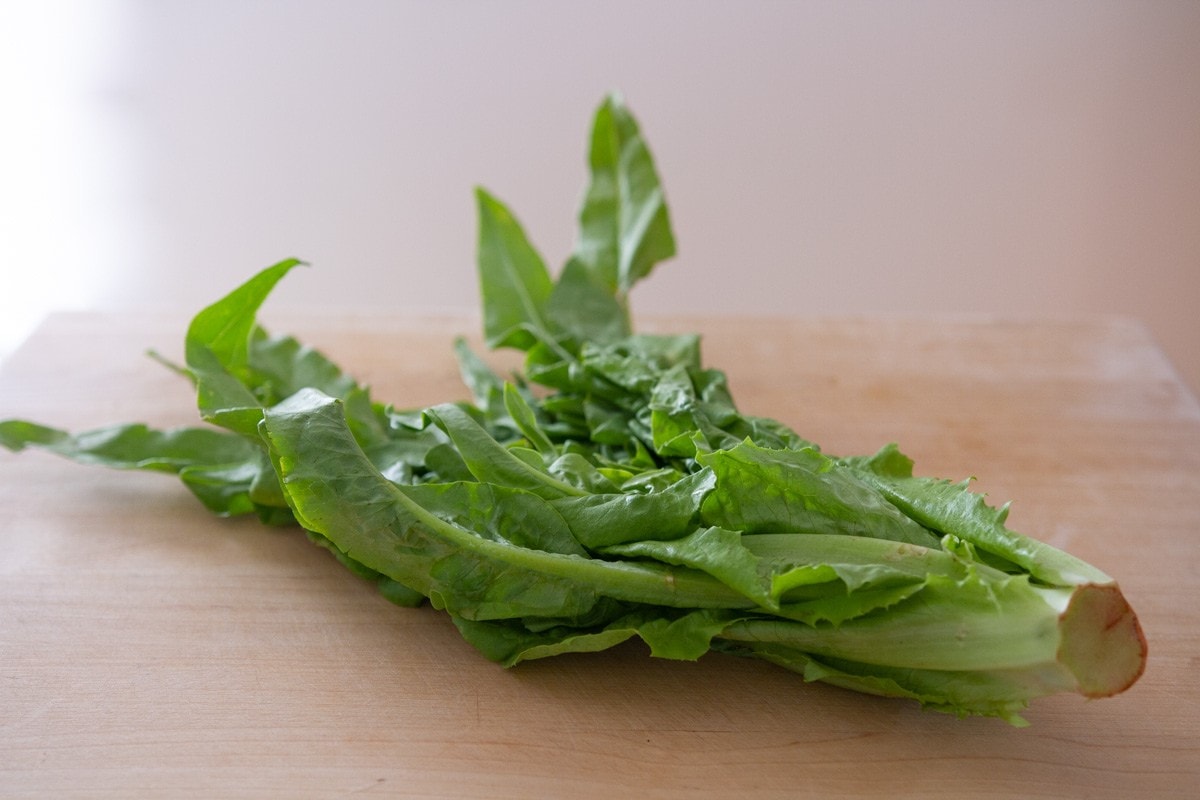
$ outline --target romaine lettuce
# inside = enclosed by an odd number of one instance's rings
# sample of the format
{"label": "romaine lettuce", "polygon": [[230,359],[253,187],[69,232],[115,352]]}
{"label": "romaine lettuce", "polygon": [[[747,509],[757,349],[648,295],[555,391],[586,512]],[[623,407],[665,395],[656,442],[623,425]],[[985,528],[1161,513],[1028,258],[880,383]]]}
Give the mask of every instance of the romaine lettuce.
{"label": "romaine lettuce", "polygon": [[31,445],[91,464],[173,472],[215,514],[257,513],[265,523],[301,525],[310,537],[400,605],[427,602],[442,610],[484,655],[506,665],[568,652],[592,652],[639,636],[657,657],[693,660],[712,650],[767,660],[815,680],[867,693],[908,698],[944,712],[998,716],[1020,725],[1019,713],[1032,698],[1064,690],[1102,698],[1129,688],[1143,670],[1147,647],[1136,617],[1112,579],[1077,558],[1005,528],[1005,509],[993,509],[965,485],[914,476],[910,460],[889,444],[873,456],[833,457],[780,422],[741,413],[722,373],[703,365],[696,335],[644,336],[631,331],[627,294],[676,248],[661,186],[637,123],[618,97],[609,97],[595,115],[577,247],[554,278],[510,210],[480,189],[478,259],[486,343],[525,352],[521,373],[504,380],[461,341],[453,343],[473,401],[400,411],[381,403],[321,354],[289,337],[269,336],[256,319],[261,304],[297,261],[274,264],[195,316],[187,332],[183,372],[194,382],[203,426],[166,432],[127,424],[74,435],[25,420],[0,422],[0,443],[15,451]]}

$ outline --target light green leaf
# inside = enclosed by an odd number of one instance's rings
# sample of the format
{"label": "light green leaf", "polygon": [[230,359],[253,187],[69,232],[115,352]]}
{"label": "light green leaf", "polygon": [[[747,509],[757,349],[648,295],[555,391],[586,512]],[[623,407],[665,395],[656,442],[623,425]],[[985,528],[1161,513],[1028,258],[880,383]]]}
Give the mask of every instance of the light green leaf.
{"label": "light green leaf", "polygon": [[568,522],[576,538],[588,548],[597,549],[642,539],[676,539],[693,530],[703,497],[714,487],[714,477],[710,470],[702,470],[681,478],[670,484],[645,493],[629,492],[598,494],[552,499],[551,503]]}
{"label": "light green leaf", "polygon": [[606,554],[637,558],[651,558],[665,563],[688,567],[706,572],[765,608],[774,608],[779,605],[770,590],[770,584],[760,558],[744,546],[740,533],[709,526],[681,538],[666,540],[646,540],[611,546],[603,549]]}
{"label": "light green leaf", "polygon": [[1099,569],[1052,546],[1010,530],[1004,526],[1008,508],[995,509],[988,505],[983,496],[970,492],[968,483],[913,477],[894,477],[873,472],[863,472],[887,500],[906,514],[931,529],[956,536],[1025,570],[1034,577],[1053,585],[1064,586],[1111,583],[1112,579]]}
{"label": "light green leaf", "polygon": [[771,450],[746,442],[731,449],[700,455],[697,460],[716,471],[718,480],[716,490],[708,497],[702,510],[708,524],[754,533],[792,532],[853,535],[907,542],[924,546],[936,545],[937,537],[899,511],[873,486],[860,479],[859,474],[813,449]]}

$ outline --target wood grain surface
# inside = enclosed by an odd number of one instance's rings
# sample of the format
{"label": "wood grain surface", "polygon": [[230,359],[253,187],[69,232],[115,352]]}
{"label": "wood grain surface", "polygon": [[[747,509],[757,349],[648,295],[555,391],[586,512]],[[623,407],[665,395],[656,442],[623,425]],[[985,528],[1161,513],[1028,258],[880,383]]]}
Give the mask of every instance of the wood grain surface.
{"label": "wood grain surface", "polygon": [[[893,440],[915,459],[918,473],[958,479],[972,475],[993,502],[1013,501],[1010,526],[1075,553],[1117,577],[1147,632],[1151,659],[1142,681],[1120,697],[1098,701],[1060,695],[1033,703],[1027,729],[921,711],[916,705],[812,685],[772,665],[710,654],[694,664],[653,659],[637,642],[600,654],[562,656],[505,670],[480,657],[438,611],[393,607],[296,531],[210,517],[172,477],[88,468],[37,451],[0,457],[0,797],[558,797],[721,798],[730,797],[1117,798],[1194,797],[1200,774],[1200,410],[1139,323],[1121,319],[1015,321],[964,319],[928,321],[655,319],[643,329],[703,332],[706,363],[725,370],[742,410],[780,418],[835,454],[865,453]],[[75,430],[129,420],[172,426],[196,421],[190,386],[141,354],[147,347],[178,358],[186,316],[76,314],[51,317],[0,369],[0,418],[20,416]],[[320,348],[398,407],[465,398],[449,343],[479,326],[471,318],[400,319],[276,314],[265,321]]]}

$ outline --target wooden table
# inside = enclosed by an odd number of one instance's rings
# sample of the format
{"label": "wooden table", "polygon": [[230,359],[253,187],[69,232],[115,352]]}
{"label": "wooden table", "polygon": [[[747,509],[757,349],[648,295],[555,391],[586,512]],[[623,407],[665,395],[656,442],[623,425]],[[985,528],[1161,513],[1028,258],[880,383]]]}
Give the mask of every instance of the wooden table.
{"label": "wooden table", "polygon": [[[355,794],[425,797],[1075,797],[1104,798],[1193,797],[1200,771],[1200,409],[1138,323],[1117,319],[1051,321],[663,320],[645,329],[704,331],[706,362],[726,370],[742,410],[781,418],[834,454],[869,452],[894,439],[916,460],[917,472],[951,478],[974,476],[993,501],[1014,500],[1011,526],[1067,549],[1117,576],[1150,638],[1150,664],[1141,682],[1118,698],[1096,701],[1063,695],[1035,702],[1024,730],[989,719],[960,719],[802,681],[768,664],[713,655],[692,664],[651,659],[641,644],[529,663],[507,671],[483,660],[435,610],[395,608],[293,530],[264,530],[256,521],[212,519],[172,477],[85,468],[42,453],[0,454],[0,797],[337,797]],[[195,421],[191,390],[181,379],[141,355],[148,346],[178,358],[186,315],[63,315],[50,318],[0,371],[0,417],[23,416],[74,429],[135,420],[166,426]],[[269,328],[297,333],[374,386],[377,397],[406,407],[465,397],[449,347],[453,335],[478,329],[474,319],[308,318],[268,313]]]}

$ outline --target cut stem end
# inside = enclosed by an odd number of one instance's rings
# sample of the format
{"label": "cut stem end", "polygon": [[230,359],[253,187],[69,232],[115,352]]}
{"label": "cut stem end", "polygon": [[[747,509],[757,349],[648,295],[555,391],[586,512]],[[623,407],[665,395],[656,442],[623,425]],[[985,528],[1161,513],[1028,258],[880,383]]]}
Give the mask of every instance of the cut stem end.
{"label": "cut stem end", "polygon": [[1111,697],[1127,689],[1137,681],[1145,669],[1148,647],[1137,616],[1115,584],[1087,584],[1075,591],[1067,608],[1060,617],[1061,644],[1058,653],[1058,661],[1076,677],[1079,693],[1092,698]]}

